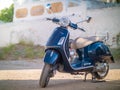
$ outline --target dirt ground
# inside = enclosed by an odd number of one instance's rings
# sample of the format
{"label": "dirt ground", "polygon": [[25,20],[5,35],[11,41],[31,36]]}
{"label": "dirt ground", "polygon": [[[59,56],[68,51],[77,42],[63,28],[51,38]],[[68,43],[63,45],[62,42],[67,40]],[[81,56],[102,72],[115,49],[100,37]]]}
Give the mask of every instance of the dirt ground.
{"label": "dirt ground", "polygon": [[83,76],[77,75],[72,75],[64,73],[61,73],[57,72],[54,78],[51,79],[48,86],[44,89],[39,87],[39,79],[43,65],[43,64],[42,60],[34,60],[30,61],[22,60],[10,61],[11,60],[7,61],[0,61],[0,90],[89,90],[120,90],[120,63],[110,64],[110,69],[109,73],[105,79],[105,82],[102,82],[92,83],[90,79],[91,75],[88,75],[88,80],[85,82],[83,82]]}

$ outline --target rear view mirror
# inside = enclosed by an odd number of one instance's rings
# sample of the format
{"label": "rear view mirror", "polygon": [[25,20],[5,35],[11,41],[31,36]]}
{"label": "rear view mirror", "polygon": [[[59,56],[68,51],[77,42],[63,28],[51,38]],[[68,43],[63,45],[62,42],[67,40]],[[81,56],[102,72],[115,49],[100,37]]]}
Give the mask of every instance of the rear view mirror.
{"label": "rear view mirror", "polygon": [[51,8],[51,4],[47,4],[46,7],[46,9],[50,10]]}
{"label": "rear view mirror", "polygon": [[49,14],[53,14],[52,7],[53,6],[49,3],[47,4],[46,5],[46,9]]}
{"label": "rear view mirror", "polygon": [[91,21],[92,17],[87,17],[87,21],[86,19],[87,23],[89,23]]}

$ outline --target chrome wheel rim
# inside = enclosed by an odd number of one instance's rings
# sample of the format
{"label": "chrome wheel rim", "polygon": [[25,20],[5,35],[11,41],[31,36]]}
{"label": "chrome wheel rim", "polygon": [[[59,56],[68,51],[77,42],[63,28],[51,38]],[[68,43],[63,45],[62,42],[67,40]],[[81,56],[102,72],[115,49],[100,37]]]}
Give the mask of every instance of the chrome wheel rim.
{"label": "chrome wheel rim", "polygon": [[107,63],[98,63],[98,66],[96,66],[102,70],[97,72],[99,73],[98,74],[102,77],[104,77],[107,73],[109,69],[109,67]]}

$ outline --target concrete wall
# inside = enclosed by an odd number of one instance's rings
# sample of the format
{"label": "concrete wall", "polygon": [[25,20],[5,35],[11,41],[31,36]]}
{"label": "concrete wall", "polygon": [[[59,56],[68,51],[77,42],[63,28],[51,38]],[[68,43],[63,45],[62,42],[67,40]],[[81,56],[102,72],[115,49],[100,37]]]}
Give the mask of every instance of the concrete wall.
{"label": "concrete wall", "polygon": [[13,20],[14,22],[19,21],[23,21],[36,20],[42,18],[46,16],[51,15],[47,9],[46,10],[46,5],[49,4],[51,4],[52,9],[50,10],[57,14],[64,12],[66,7],[65,2],[67,1],[63,0],[56,0],[58,1],[54,0],[45,0],[47,1],[43,0],[44,1],[38,0],[35,1],[31,0],[23,0],[26,1],[21,4],[16,1],[14,3],[14,20]]}
{"label": "concrete wall", "polygon": [[[87,30],[86,31],[85,33],[78,30],[75,31],[70,29],[71,34],[71,38],[73,38],[73,39],[79,36],[85,36],[100,35],[98,36],[105,35],[108,31],[110,35],[110,38],[114,37],[119,31],[120,33],[120,7],[109,8],[103,9],[98,9],[85,11],[81,11],[84,9],[80,7],[72,7],[74,8],[69,8],[67,12],[63,14],[61,14],[61,16],[67,14],[69,15],[70,14],[74,12],[74,13],[81,14],[82,17],[84,18],[85,15],[91,16],[92,17],[92,21],[89,23],[87,23],[79,24],[79,26],[83,27]],[[35,42],[33,43],[38,44],[45,45],[46,42],[53,30],[57,25],[47,21],[41,20],[33,20],[31,21],[26,21],[18,22],[3,24],[0,25],[0,46],[4,46],[10,43],[17,43],[22,39],[29,41],[29,40]],[[71,17],[70,19],[75,22],[79,21],[80,20],[79,17],[75,16],[77,17]],[[111,38],[109,41],[110,45],[111,43]]]}

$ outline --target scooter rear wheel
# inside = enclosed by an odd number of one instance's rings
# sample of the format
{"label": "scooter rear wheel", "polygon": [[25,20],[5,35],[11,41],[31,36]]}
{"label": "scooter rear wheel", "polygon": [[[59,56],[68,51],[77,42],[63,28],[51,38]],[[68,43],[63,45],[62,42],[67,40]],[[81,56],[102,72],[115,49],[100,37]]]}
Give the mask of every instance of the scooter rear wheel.
{"label": "scooter rear wheel", "polygon": [[97,63],[97,67],[99,67],[103,69],[101,71],[97,71],[93,73],[96,78],[99,79],[104,79],[107,75],[109,71],[109,64],[107,62],[103,62],[101,63]]}
{"label": "scooter rear wheel", "polygon": [[39,82],[39,84],[41,88],[45,88],[47,86],[50,79],[51,66],[52,65],[50,65],[46,63],[45,64],[43,68]]}

